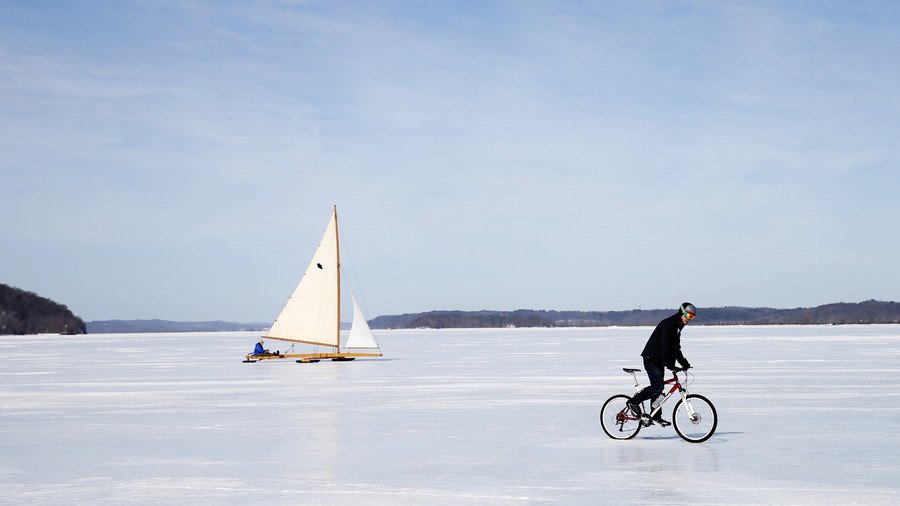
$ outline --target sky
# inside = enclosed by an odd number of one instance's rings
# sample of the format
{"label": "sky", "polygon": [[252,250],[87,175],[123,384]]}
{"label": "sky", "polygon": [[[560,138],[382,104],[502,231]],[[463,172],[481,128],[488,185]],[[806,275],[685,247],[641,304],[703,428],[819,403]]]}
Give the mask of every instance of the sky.
{"label": "sky", "polygon": [[684,300],[703,306],[808,307],[829,303],[900,299],[900,204],[895,194],[900,183],[900,5],[895,2],[627,1],[616,2],[194,1],[44,2],[0,1],[0,281],[58,301],[86,320],[135,319],[273,321],[302,275],[336,204],[340,220],[342,263],[369,317],[434,310],[617,310],[677,307]]}

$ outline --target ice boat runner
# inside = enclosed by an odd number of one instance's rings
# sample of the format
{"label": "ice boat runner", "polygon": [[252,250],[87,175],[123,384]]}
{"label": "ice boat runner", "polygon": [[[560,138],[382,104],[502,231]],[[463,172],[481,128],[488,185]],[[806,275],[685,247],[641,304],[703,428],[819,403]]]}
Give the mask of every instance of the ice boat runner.
{"label": "ice boat runner", "polygon": [[335,206],[323,237],[299,284],[263,339],[278,340],[333,348],[333,351],[304,353],[282,352],[264,354],[252,353],[246,356],[245,362],[255,362],[259,360],[291,358],[302,363],[330,359],[335,361],[352,360],[358,357],[381,357],[382,353],[352,293],[354,312],[351,329],[342,350],[340,322],[341,302],[341,274],[337,212]]}

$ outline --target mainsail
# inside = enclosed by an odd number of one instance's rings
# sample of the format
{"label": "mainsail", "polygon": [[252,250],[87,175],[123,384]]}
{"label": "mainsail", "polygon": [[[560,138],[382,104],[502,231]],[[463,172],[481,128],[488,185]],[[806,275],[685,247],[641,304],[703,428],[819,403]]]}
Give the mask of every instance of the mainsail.
{"label": "mainsail", "polygon": [[266,337],[335,347],[339,346],[339,303],[339,274],[336,211],[333,212],[320,243],[300,282],[271,327]]}

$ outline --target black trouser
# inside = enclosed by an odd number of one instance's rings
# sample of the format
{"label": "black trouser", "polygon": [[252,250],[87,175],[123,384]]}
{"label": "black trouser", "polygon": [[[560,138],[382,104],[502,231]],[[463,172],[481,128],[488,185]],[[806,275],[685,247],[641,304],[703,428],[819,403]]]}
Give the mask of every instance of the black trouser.
{"label": "black trouser", "polygon": [[639,404],[645,400],[654,400],[662,393],[664,386],[664,368],[655,363],[646,357],[643,359],[644,367],[649,377],[650,385],[643,389],[632,397],[630,402],[634,404]]}

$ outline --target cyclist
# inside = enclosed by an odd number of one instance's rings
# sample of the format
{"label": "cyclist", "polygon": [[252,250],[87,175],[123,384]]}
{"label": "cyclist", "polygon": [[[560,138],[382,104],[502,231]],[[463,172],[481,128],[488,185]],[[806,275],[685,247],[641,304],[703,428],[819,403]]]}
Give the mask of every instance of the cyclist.
{"label": "cyclist", "polygon": [[[638,417],[642,415],[641,402],[645,400],[655,400],[662,393],[664,386],[664,367],[671,369],[676,369],[676,360],[682,365],[682,369],[686,370],[691,367],[689,363],[682,353],[680,342],[681,331],[687,323],[696,317],[696,307],[687,301],[680,305],[677,313],[660,321],[649,338],[642,352],[644,367],[648,375],[650,385],[634,395],[626,404]],[[663,426],[670,425],[668,421],[662,419],[660,410],[651,420]]]}

